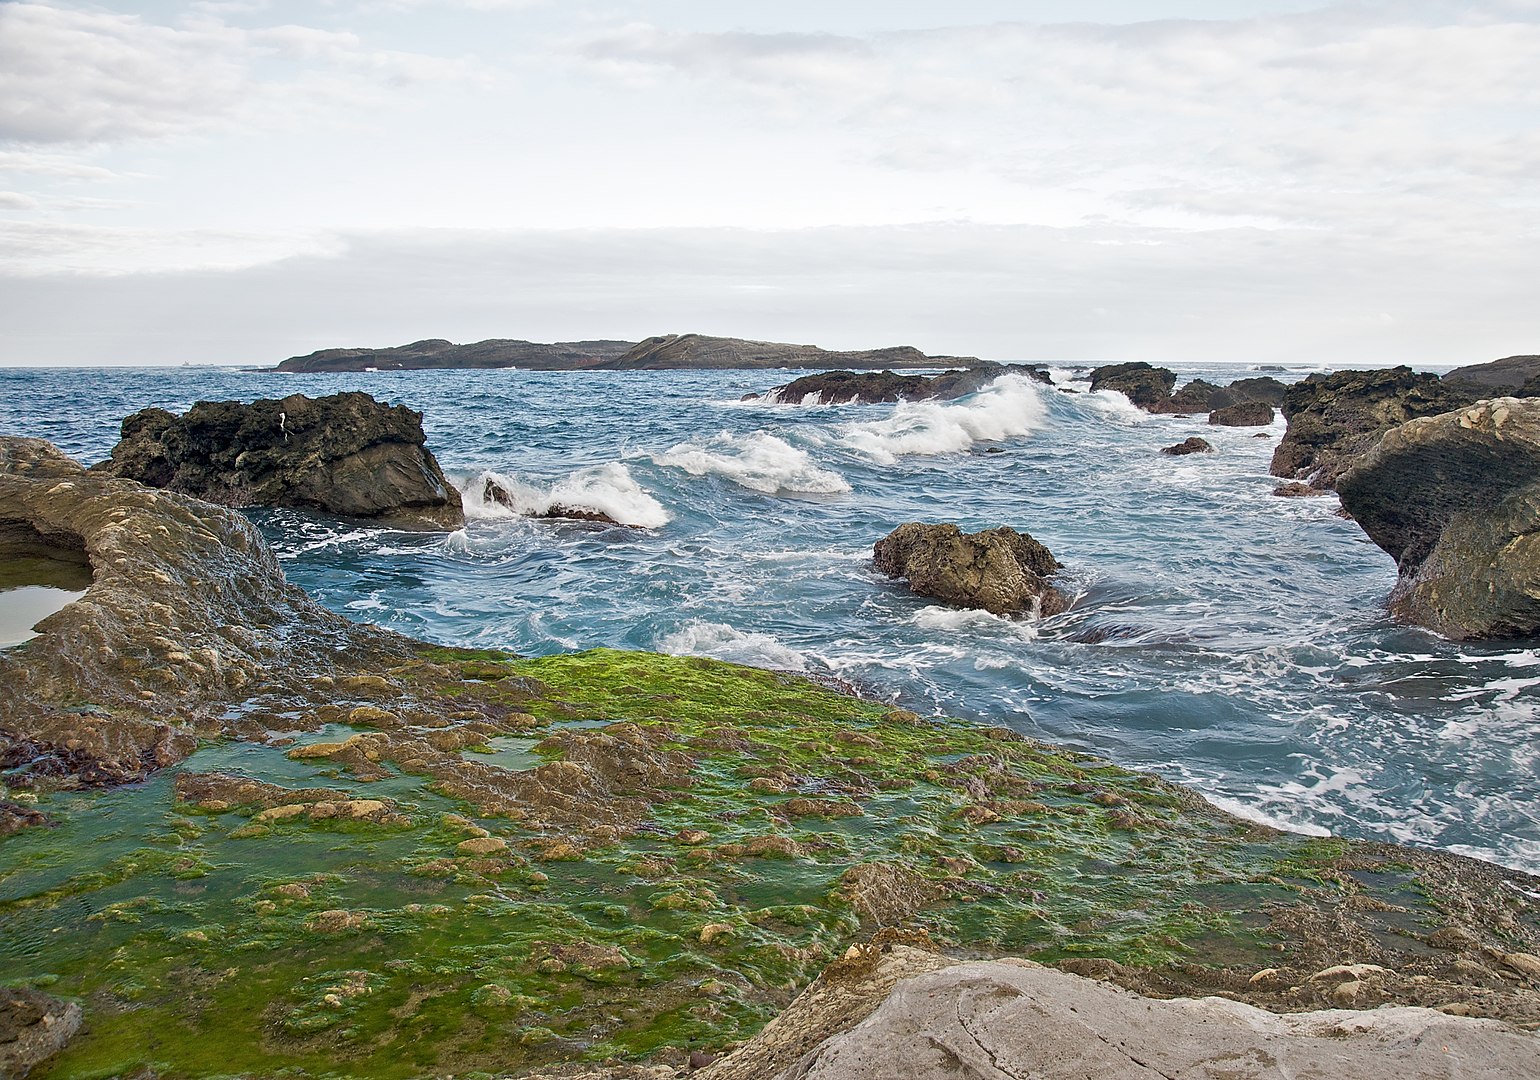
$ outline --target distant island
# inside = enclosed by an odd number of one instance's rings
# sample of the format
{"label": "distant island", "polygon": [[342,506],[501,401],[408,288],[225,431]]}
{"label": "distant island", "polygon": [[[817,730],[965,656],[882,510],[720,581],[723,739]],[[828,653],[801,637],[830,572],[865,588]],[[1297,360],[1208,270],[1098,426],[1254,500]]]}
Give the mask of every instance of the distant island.
{"label": "distant island", "polygon": [[616,370],[826,368],[866,369],[923,368],[978,364],[977,357],[930,356],[911,346],[848,351],[826,350],[816,346],[756,341],[693,334],[653,336],[639,343],[607,340],[543,343],[512,339],[492,339],[463,345],[436,338],[390,348],[334,348],[290,358],[277,365],[277,371],[300,373],[349,371],[472,368],[521,368],[531,370]]}

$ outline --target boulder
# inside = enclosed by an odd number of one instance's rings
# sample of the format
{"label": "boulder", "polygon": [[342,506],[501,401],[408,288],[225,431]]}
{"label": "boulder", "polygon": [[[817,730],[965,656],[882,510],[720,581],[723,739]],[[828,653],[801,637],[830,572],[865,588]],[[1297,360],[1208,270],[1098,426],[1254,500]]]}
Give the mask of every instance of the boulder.
{"label": "boulder", "polygon": [[1287,391],[1287,384],[1269,376],[1262,376],[1237,380],[1231,383],[1226,389],[1235,396],[1237,401],[1260,401],[1276,407],[1283,404]]}
{"label": "boulder", "polygon": [[[1157,1000],[1104,983],[1016,958],[956,963],[901,945],[867,970],[844,973],[841,986],[815,984],[755,1039],[697,1074],[704,1080],[940,1080],[961,1076],[1045,1080],[1212,1080],[1282,1080],[1287,1077],[1329,1076],[1346,1080],[1439,1080],[1451,1076],[1514,1077],[1540,1075],[1540,1039],[1501,1022],[1450,1016],[1433,1009],[1411,1007],[1276,1014],[1223,998]],[[851,1021],[886,986],[892,986],[863,1020]]]}
{"label": "boulder", "polygon": [[1480,397],[1510,396],[1530,396],[1540,393],[1540,355],[1515,355],[1482,364],[1457,368],[1442,376],[1445,382],[1467,390]]}
{"label": "boulder", "polygon": [[1202,379],[1194,379],[1173,392],[1167,401],[1160,403],[1150,411],[1169,413],[1206,413],[1216,408],[1232,404],[1236,400],[1227,389]]}
{"label": "boulder", "polygon": [[1200,437],[1192,436],[1180,443],[1160,449],[1162,454],[1174,456],[1183,456],[1198,453],[1210,453],[1214,451],[1212,445]]}
{"label": "boulder", "polygon": [[1176,380],[1176,374],[1168,369],[1154,367],[1143,361],[1097,367],[1091,372],[1090,391],[1111,390],[1121,392],[1135,405],[1150,411],[1158,411],[1168,402]]}
{"label": "boulder", "polygon": [[1472,403],[1479,396],[1456,384],[1445,383],[1433,374],[1415,373],[1407,366],[1365,371],[1349,370],[1312,375],[1288,388],[1282,410],[1289,425],[1273,454],[1270,470],[1274,476],[1304,481],[1317,488],[1330,489],[1355,458],[1372,447],[1387,430],[1414,418],[1434,415]]}
{"label": "boulder", "polygon": [[1540,633],[1540,399],[1499,398],[1435,416],[1416,419],[1394,429],[1336,480],[1343,508],[1397,563],[1399,578],[1388,603],[1393,616],[1457,639],[1527,637]]}
{"label": "boulder", "polygon": [[1003,375],[1016,374],[1049,384],[1052,380],[1044,369],[1032,366],[981,363],[964,369],[952,370],[933,376],[896,374],[889,370],[873,372],[834,371],[805,376],[771,390],[765,396],[767,400],[781,403],[802,404],[811,398],[819,404],[835,404],[855,402],[869,403],[928,400],[950,400],[979,391]]}
{"label": "boulder", "polygon": [[1246,401],[1216,409],[1209,414],[1208,421],[1210,425],[1241,427],[1266,426],[1273,422],[1274,414],[1272,406],[1262,401]]}
{"label": "boulder", "polygon": [[97,470],[233,507],[276,506],[307,508],[409,528],[456,528],[464,523],[460,495],[445,479],[437,462],[426,448],[420,414],[404,407],[383,405],[365,393],[351,392],[315,399],[295,394],[280,400],[200,402],[180,417],[158,407],[144,410],[123,420],[120,442]]}
{"label": "boulder", "polygon": [[33,1068],[59,1052],[73,1038],[82,1024],[82,1010],[78,1004],[64,1001],[30,988],[0,988],[0,1076],[13,1080],[23,1080]]}
{"label": "boulder", "polygon": [[1046,617],[1066,610],[1070,599],[1050,584],[1049,579],[1061,566],[1046,547],[1028,535],[1005,526],[965,535],[956,525],[909,523],[900,526],[873,546],[876,567],[891,578],[906,577],[911,591],[955,606],[982,609],[998,615],[1029,613]]}

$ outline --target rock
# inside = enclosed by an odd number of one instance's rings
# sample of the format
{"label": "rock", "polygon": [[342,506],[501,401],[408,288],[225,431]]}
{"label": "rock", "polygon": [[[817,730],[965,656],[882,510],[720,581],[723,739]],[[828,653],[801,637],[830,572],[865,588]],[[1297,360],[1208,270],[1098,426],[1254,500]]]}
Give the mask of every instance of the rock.
{"label": "rock", "polygon": [[459,493],[447,483],[433,455],[426,449],[420,414],[401,406],[383,405],[364,393],[351,392],[315,399],[296,394],[279,400],[199,402],[180,418],[162,409],[146,409],[123,420],[121,441],[97,470],[234,507],[277,506],[307,508],[404,527],[457,528],[464,522]]}
{"label": "rock", "polygon": [[1540,399],[1499,398],[1456,411],[1414,420],[1395,428],[1336,481],[1344,510],[1397,562],[1399,578],[1388,603],[1393,616],[1457,639],[1527,637],[1540,633]]}
{"label": "rock", "polygon": [[1097,367],[1091,372],[1090,391],[1111,390],[1121,392],[1135,405],[1149,411],[1158,411],[1168,402],[1176,380],[1176,374],[1168,369],[1154,367],[1143,361]]}
{"label": "rock", "polygon": [[1062,567],[1047,549],[1028,534],[1002,527],[965,535],[953,524],[930,525],[907,522],[874,545],[876,567],[891,578],[906,577],[911,591],[955,606],[981,608],[998,615],[1025,612],[1046,617],[1060,613],[1068,608],[1070,599],[1050,584],[1049,577]]}
{"label": "rock", "polygon": [[[1540,1076],[1540,1040],[1502,1023],[1449,1016],[1433,1009],[1401,1007],[1358,1012],[1338,1010],[1279,1015],[1222,998],[1158,1000],[1019,959],[952,964],[899,981],[876,1009],[853,1026],[849,1017],[869,996],[848,988],[839,999],[817,984],[756,1038],[699,1074],[707,1080],[871,1080],[900,1076],[928,1080],[962,1076],[1058,1080],[1127,1080],[1131,1078],[1277,1080],[1291,1076],[1330,1076],[1348,1080],[1441,1080],[1456,1070],[1461,1076]],[[828,1026],[843,1030],[814,1042],[814,1037]],[[864,978],[881,985],[874,971]]]}
{"label": "rock", "polygon": [[864,924],[877,927],[894,926],[904,923],[924,907],[946,895],[943,887],[916,871],[897,863],[869,862],[852,867],[842,875],[837,891],[840,897],[851,904]]}
{"label": "rock", "polygon": [[48,824],[48,817],[40,811],[8,800],[0,800],[0,838],[27,828]]}
{"label": "rock", "polygon": [[1214,410],[1209,414],[1208,421],[1210,425],[1241,427],[1270,425],[1273,421],[1274,413],[1272,405],[1259,401],[1247,401]]}
{"label": "rock", "polygon": [[429,339],[393,348],[332,348],[286,359],[275,370],[289,372],[313,372],[471,368],[486,369],[518,367],[529,370],[579,370],[595,368],[617,359],[635,346],[633,342],[602,340],[546,344],[514,339],[492,339],[461,345],[441,339]]}
{"label": "rock", "polygon": [[[409,655],[410,642],[387,631],[354,624],[322,608],[285,582],[277,560],[247,518],[228,509],[60,464],[69,460],[39,450],[35,441],[0,437],[0,459],[24,470],[0,474],[0,556],[42,557],[77,568],[91,582],[85,594],[38,624],[38,634],[22,649],[0,650],[0,770],[26,766],[35,777],[69,776],[88,785],[136,780],[191,753],[202,730],[221,731],[228,706],[257,692],[308,694],[310,678],[335,673],[337,663],[378,662],[383,668]],[[262,632],[279,625],[282,634]]]}
{"label": "rock", "polygon": [[65,479],[77,477],[85,472],[84,466],[66,455],[51,443],[42,439],[5,436],[0,438],[0,474],[25,477],[33,479]]}
{"label": "rock", "polygon": [[505,852],[508,846],[504,839],[489,836],[469,839],[459,842],[456,846],[456,852],[465,855],[482,856]]}
{"label": "rock", "polygon": [[840,370],[805,376],[771,390],[765,395],[766,401],[795,404],[811,403],[834,404],[855,402],[868,403],[929,400],[949,400],[977,392],[1003,375],[1014,374],[1050,384],[1051,379],[1042,367],[980,363],[966,369],[952,370],[933,376],[896,374],[890,370],[859,372]]}
{"label": "rock", "polygon": [[1305,481],[1315,488],[1333,489],[1338,476],[1360,455],[1372,448],[1386,431],[1414,418],[1434,415],[1472,403],[1477,396],[1456,384],[1443,383],[1436,375],[1416,373],[1404,367],[1364,371],[1345,370],[1326,375],[1314,374],[1288,388],[1282,408],[1289,425],[1273,454],[1270,470],[1274,476]]}
{"label": "rock", "polygon": [[1291,482],[1279,486],[1271,493],[1275,496],[1288,498],[1303,497],[1314,497],[1329,496],[1335,493],[1331,490],[1318,488],[1299,482]]}
{"label": "rock", "polygon": [[1540,980],[1540,958],[1535,955],[1526,953],[1507,953],[1502,955],[1501,960],[1502,964],[1510,969],[1519,973],[1532,980]]}
{"label": "rock", "polygon": [[[1269,376],[1244,378],[1233,382],[1225,388],[1235,397],[1235,403],[1248,402],[1263,402],[1275,407],[1281,406],[1285,400],[1287,392],[1287,384]],[[1223,407],[1215,404],[1214,408]]]}
{"label": "rock", "polygon": [[0,1076],[13,1080],[23,1080],[33,1068],[62,1050],[78,1031],[83,1019],[79,1004],[64,1001],[30,988],[0,988]]}
{"label": "rock", "polygon": [[1206,413],[1212,410],[1234,404],[1236,400],[1226,389],[1202,379],[1195,379],[1173,392],[1167,400],[1151,410],[1164,413]]}
{"label": "rock", "polygon": [[734,928],[731,924],[719,922],[712,922],[702,927],[699,932],[698,939],[702,944],[709,945],[722,937],[734,933]]}
{"label": "rock", "polygon": [[612,525],[626,525],[610,515],[596,509],[556,504],[551,505],[541,512],[530,513],[520,508],[520,504],[508,490],[493,477],[489,475],[483,480],[482,493],[483,501],[497,504],[525,516],[544,519],[560,519],[579,520]]}
{"label": "rock", "polygon": [[931,356],[909,346],[850,351],[829,351],[816,346],[756,341],[694,334],[649,337],[617,359],[602,366],[621,370],[656,369],[832,368],[877,369],[904,367],[945,367],[979,363],[974,357]]}
{"label": "rock", "polygon": [[1214,451],[1212,445],[1200,437],[1192,436],[1180,443],[1162,448],[1160,452],[1165,455],[1182,456],[1198,453],[1210,453]]}
{"label": "rock", "polygon": [[1540,378],[1540,355],[1514,355],[1487,363],[1457,368],[1443,375],[1443,382],[1461,387],[1478,397],[1515,396],[1530,396],[1533,391],[1520,393],[1530,387],[1534,387]]}

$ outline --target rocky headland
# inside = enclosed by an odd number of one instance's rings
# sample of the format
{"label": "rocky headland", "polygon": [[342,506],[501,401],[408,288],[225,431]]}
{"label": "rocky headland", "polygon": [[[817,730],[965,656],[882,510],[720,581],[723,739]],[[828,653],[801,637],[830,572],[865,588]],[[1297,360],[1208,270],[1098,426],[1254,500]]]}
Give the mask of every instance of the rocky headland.
{"label": "rocky headland", "polygon": [[[235,510],[81,467],[37,440],[0,439],[0,552],[88,567],[91,587],[0,657],[0,797],[40,816],[0,839],[9,868],[0,909],[8,982],[29,992],[26,1017],[65,1016],[78,1003],[85,1026],[31,1076],[311,1076],[521,1075],[590,1062],[606,1076],[684,1074],[693,1057],[707,1077],[834,1076],[875,1025],[824,1045],[875,1012],[898,1026],[887,998],[957,1000],[977,1017],[975,984],[1000,1000],[1101,1001],[1088,975],[1156,999],[1216,995],[1279,1012],[1395,1004],[1438,1008],[1451,1017],[1436,1037],[1485,1038],[1514,1076],[1524,1073],[1540,1006],[1540,880],[1476,860],[1385,845],[1285,834],[1232,817],[1178,786],[996,727],[915,714],[834,691],[804,677],[693,658],[598,650],[537,658],[429,645],[331,615],[286,583],[262,536]],[[969,539],[911,526],[887,548],[896,567]],[[1045,579],[1058,564],[1025,535],[991,530],[1017,566]],[[1097,1024],[1059,1036],[1068,1053],[1105,1053]],[[1020,964],[982,974],[960,961],[1012,956],[1059,968],[1064,976]],[[1212,1026],[1173,1020],[1177,1045]],[[1139,1043],[1158,1062],[1175,1050]]]}
{"label": "rocky headland", "polygon": [[898,375],[891,371],[863,372],[840,370],[805,376],[773,388],[764,395],[765,400],[778,403],[802,404],[888,403],[901,401],[950,400],[978,392],[1002,376],[1018,375],[1044,383],[1052,383],[1048,373],[1040,366],[979,362],[968,368],[951,370],[935,375]]}
{"label": "rocky headland", "polygon": [[886,369],[890,368],[966,366],[977,363],[977,357],[929,356],[910,345],[864,350],[826,350],[817,346],[755,341],[695,334],[671,334],[648,338],[607,366],[620,370],[784,368]]}
{"label": "rocky headland", "polygon": [[602,366],[619,358],[636,346],[634,342],[602,340],[552,343],[538,343],[515,339],[492,339],[460,345],[443,339],[428,339],[401,346],[384,348],[332,348],[286,359],[276,366],[277,371],[299,373],[382,370],[496,369],[517,367],[529,370],[582,370]]}
{"label": "rocky headland", "polygon": [[306,508],[408,528],[457,528],[465,521],[460,497],[425,444],[421,414],[401,406],[383,405],[364,393],[348,392],[315,399],[296,394],[279,400],[199,402],[180,417],[160,408],[143,409],[122,421],[121,440],[95,470],[232,507],[275,506]]}

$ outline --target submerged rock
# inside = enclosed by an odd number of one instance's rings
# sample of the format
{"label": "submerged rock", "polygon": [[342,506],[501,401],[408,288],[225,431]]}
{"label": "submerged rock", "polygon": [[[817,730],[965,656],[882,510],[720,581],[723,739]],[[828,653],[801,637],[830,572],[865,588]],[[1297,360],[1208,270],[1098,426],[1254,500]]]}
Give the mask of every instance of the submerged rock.
{"label": "submerged rock", "polygon": [[1009,374],[1021,375],[1045,383],[1052,382],[1045,369],[1036,366],[981,363],[964,369],[952,370],[933,376],[896,374],[892,371],[860,372],[841,370],[805,376],[767,392],[766,399],[781,403],[801,404],[811,399],[819,404],[862,403],[953,399],[977,392],[1001,376]]}
{"label": "submerged rock", "polygon": [[1396,560],[1400,577],[1388,605],[1395,616],[1455,638],[1526,637],[1540,633],[1540,399],[1500,398],[1436,416],[1417,419],[1395,428],[1336,481],[1343,507],[1375,542]]}
{"label": "submerged rock", "polygon": [[1270,470],[1274,476],[1304,481],[1317,488],[1330,489],[1357,456],[1369,450],[1387,430],[1414,418],[1434,415],[1472,403],[1478,395],[1465,388],[1442,381],[1437,375],[1413,372],[1408,366],[1366,371],[1345,370],[1323,375],[1317,373],[1289,387],[1282,409],[1289,426],[1273,454]]}
{"label": "submerged rock", "polygon": [[1247,401],[1214,410],[1209,414],[1208,421],[1210,425],[1240,427],[1265,426],[1273,423],[1274,413],[1272,405],[1259,401]]}
{"label": "submerged rock", "polygon": [[180,417],[158,407],[141,411],[123,420],[121,440],[98,470],[229,506],[282,506],[308,508],[405,527],[456,528],[464,521],[459,493],[448,482],[425,443],[420,414],[404,407],[381,404],[365,393],[351,392],[315,399],[296,394],[280,400],[200,402]]}
{"label": "submerged rock", "polygon": [[23,1080],[31,1070],[63,1049],[79,1030],[82,1022],[82,1010],[78,1004],[61,1000],[30,988],[0,988],[0,1076],[12,1080]]}
{"label": "submerged rock", "polygon": [[1197,453],[1213,453],[1213,446],[1201,437],[1193,436],[1180,443],[1162,448],[1160,453],[1173,456],[1184,456]]}
{"label": "submerged rock", "polygon": [[911,591],[955,606],[984,609],[998,615],[1028,612],[1046,617],[1066,610],[1070,600],[1048,581],[1061,566],[1048,549],[1029,535],[1004,526],[966,535],[954,524],[906,523],[873,545],[876,567],[890,577],[906,577]]}
{"label": "submerged rock", "polygon": [[[706,1080],[875,1080],[898,1076],[927,1080],[964,1076],[1059,1080],[1123,1080],[1130,1077],[1203,1078],[1221,1075],[1239,1080],[1270,1080],[1307,1075],[1359,1080],[1443,1080],[1454,1066],[1462,1074],[1494,1077],[1535,1075],[1540,1068],[1540,1040],[1503,1023],[1454,1017],[1427,1008],[1309,1012],[1279,1015],[1223,998],[1157,1000],[1021,959],[956,962],[900,945],[865,969],[839,971],[838,964],[755,1039],[698,1074]],[[855,969],[859,955],[842,963]]]}

